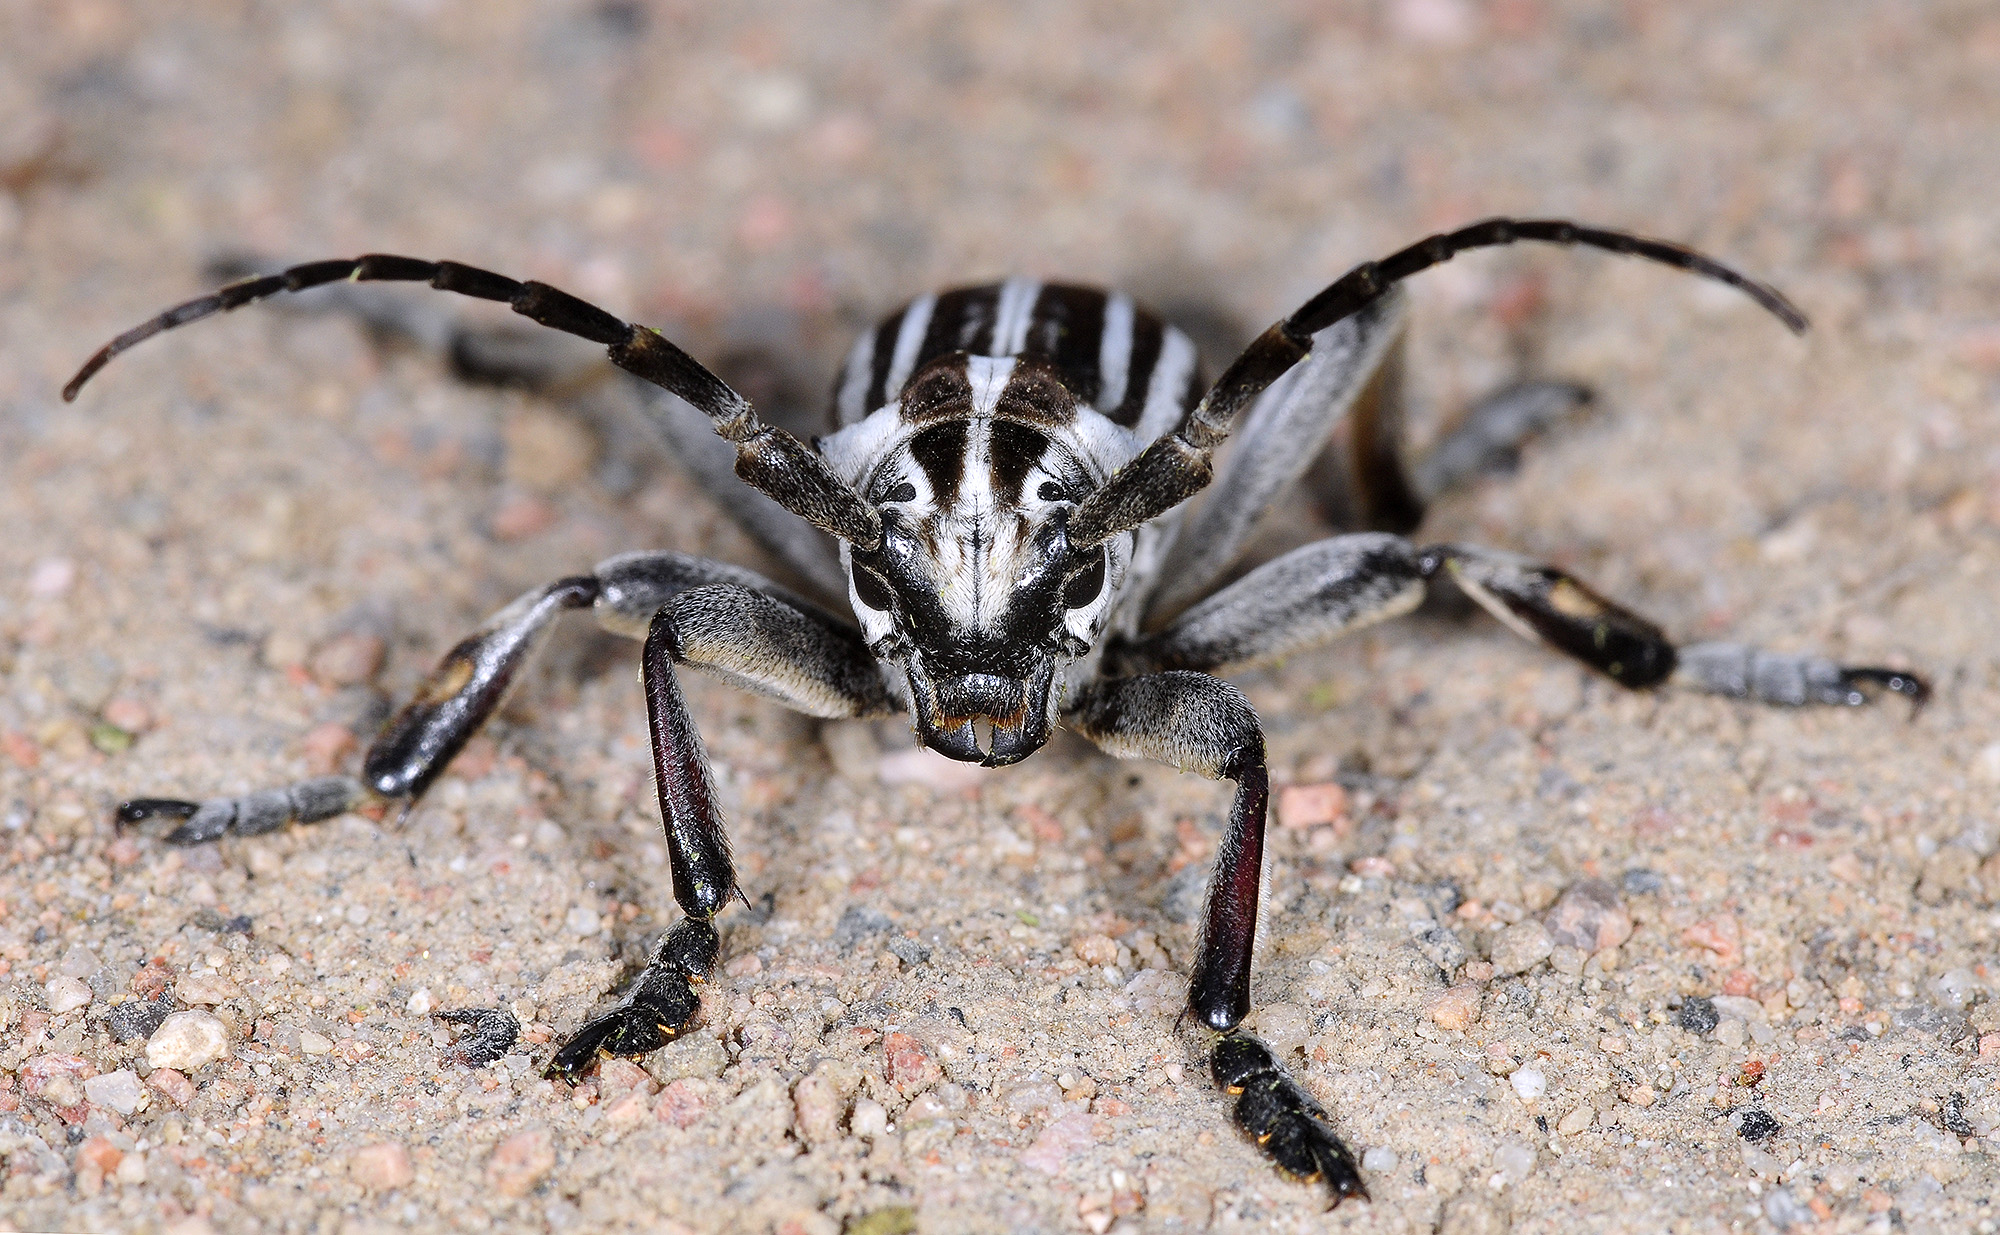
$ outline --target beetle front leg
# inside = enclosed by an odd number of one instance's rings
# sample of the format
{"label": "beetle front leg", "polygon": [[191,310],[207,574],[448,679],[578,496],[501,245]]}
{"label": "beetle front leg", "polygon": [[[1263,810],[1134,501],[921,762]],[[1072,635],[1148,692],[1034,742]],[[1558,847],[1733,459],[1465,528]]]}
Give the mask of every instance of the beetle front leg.
{"label": "beetle front leg", "polygon": [[1352,1195],[1367,1195],[1354,1158],[1329,1125],[1325,1111],[1284,1071],[1266,1045],[1236,1029],[1250,1009],[1250,976],[1261,884],[1263,847],[1268,805],[1268,778],[1261,727],[1247,699],[1236,687],[1198,672],[1170,671],[1098,683],[1082,693],[1071,720],[1072,727],[1115,756],[1152,758],[1216,779],[1233,780],[1238,786],[1214,865],[1196,964],[1190,976],[1188,1010],[1205,1026],[1221,1035],[1210,1050],[1210,1067],[1220,1088],[1237,1098],[1231,1117],[1287,1174],[1306,1180],[1325,1179],[1336,1203]]}
{"label": "beetle front leg", "polygon": [[658,796],[668,848],[674,894],[686,917],[670,930],[621,1004],[587,1023],[557,1050],[544,1074],[574,1082],[602,1056],[647,1054],[667,1044],[687,1028],[700,1008],[694,985],[710,976],[720,949],[712,919],[738,890],[724,823],[704,745],[686,706],[675,667],[687,664],[811,715],[829,718],[880,715],[892,707],[879,671],[854,628],[776,596],[737,584],[716,584],[681,593],[659,609],[650,622],[643,657],[643,680],[653,747]]}
{"label": "beetle front leg", "polygon": [[116,814],[121,826],[163,816],[184,821],[163,839],[174,845],[201,845],[228,835],[257,835],[292,822],[308,823],[330,818],[370,802],[402,802],[406,812],[498,708],[561,614],[596,602],[603,587],[597,576],[576,576],[557,581],[519,597],[451,649],[369,747],[360,780],[345,776],[323,777],[236,797],[218,797],[197,802],[170,798],[140,798],[121,803]]}

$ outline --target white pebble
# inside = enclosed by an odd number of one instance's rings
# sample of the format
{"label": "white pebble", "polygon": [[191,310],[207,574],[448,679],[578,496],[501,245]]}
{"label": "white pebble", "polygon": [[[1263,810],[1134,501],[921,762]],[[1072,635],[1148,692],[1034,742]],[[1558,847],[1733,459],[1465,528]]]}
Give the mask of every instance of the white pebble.
{"label": "white pebble", "polygon": [[1537,1165],[1537,1153],[1531,1145],[1520,1141],[1509,1141],[1496,1150],[1493,1161],[1496,1172],[1509,1185],[1518,1186],[1534,1173]]}
{"label": "white pebble", "polygon": [[348,905],[345,911],[345,918],[350,924],[358,926],[365,925],[369,919],[370,911],[366,905],[358,903]]}
{"label": "white pebble", "polygon": [[226,1028],[218,1018],[206,1012],[184,1011],[169,1015],[150,1038],[146,1047],[147,1060],[155,1068],[172,1068],[183,1073],[191,1072],[228,1054],[229,1044]]}
{"label": "white pebble", "polygon": [[88,986],[75,977],[59,976],[50,980],[45,987],[45,996],[50,1014],[60,1015],[85,1006],[91,1002],[93,995]]}
{"label": "white pebble", "polygon": [[881,1105],[870,1099],[864,1098],[855,1103],[850,1120],[850,1129],[854,1135],[872,1138],[882,1136],[887,1131],[887,1112]]}
{"label": "white pebble", "polygon": [[83,1083],[86,1098],[94,1105],[108,1108],[123,1116],[129,1116],[137,1110],[145,1096],[143,1084],[133,1071],[125,1069],[93,1077]]}
{"label": "white pebble", "polygon": [[596,912],[582,905],[578,905],[569,911],[566,918],[566,926],[570,933],[585,937],[597,935],[601,929],[600,917]]}
{"label": "white pebble", "polygon": [[434,997],[427,986],[419,989],[410,996],[406,1003],[406,1009],[411,1015],[420,1017],[428,1015],[434,1006]]}
{"label": "white pebble", "polygon": [[307,1030],[300,1033],[300,1048],[305,1054],[322,1055],[332,1052],[334,1044],[331,1038],[314,1031]]}
{"label": "white pebble", "polygon": [[1514,1071],[1509,1078],[1510,1083],[1520,1099],[1524,1101],[1534,1101],[1545,1095],[1547,1084],[1545,1075],[1539,1068],[1530,1066],[1520,1068]]}
{"label": "white pebble", "polygon": [[29,577],[29,590],[35,597],[50,598],[59,596],[67,592],[75,580],[76,574],[74,563],[66,558],[46,558],[36,564]]}
{"label": "white pebble", "polygon": [[1399,1164],[1400,1159],[1395,1151],[1385,1146],[1376,1146],[1368,1149],[1363,1155],[1361,1164],[1364,1169],[1374,1172],[1393,1172]]}

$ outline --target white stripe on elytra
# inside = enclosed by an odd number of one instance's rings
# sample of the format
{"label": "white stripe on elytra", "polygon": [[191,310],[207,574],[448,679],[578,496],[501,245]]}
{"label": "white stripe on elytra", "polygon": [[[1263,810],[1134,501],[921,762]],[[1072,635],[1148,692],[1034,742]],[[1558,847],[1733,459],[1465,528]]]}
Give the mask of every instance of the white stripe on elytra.
{"label": "white stripe on elytra", "polygon": [[843,426],[859,422],[868,410],[865,405],[872,373],[874,346],[877,330],[871,329],[861,333],[848,356],[836,404],[838,421]]}
{"label": "white stripe on elytra", "polygon": [[1110,296],[1105,306],[1098,361],[1100,388],[1095,404],[1098,409],[1108,413],[1122,404],[1126,395],[1134,326],[1134,305],[1129,296],[1120,293]]}
{"label": "white stripe on elytra", "polygon": [[1163,331],[1161,351],[1152,372],[1143,409],[1135,430],[1142,441],[1151,441],[1170,431],[1178,425],[1185,412],[1181,400],[1196,362],[1196,351],[1187,336],[1175,328],[1167,327]]}
{"label": "white stripe on elytra", "polygon": [[1040,281],[1026,278],[1012,278],[1003,283],[999,294],[989,356],[1017,356],[1024,350],[1035,307],[1042,288]]}
{"label": "white stripe on elytra", "polygon": [[927,333],[937,299],[935,295],[926,295],[912,302],[906,311],[899,329],[883,392],[884,401],[893,401],[900,396],[904,384],[909,377]]}

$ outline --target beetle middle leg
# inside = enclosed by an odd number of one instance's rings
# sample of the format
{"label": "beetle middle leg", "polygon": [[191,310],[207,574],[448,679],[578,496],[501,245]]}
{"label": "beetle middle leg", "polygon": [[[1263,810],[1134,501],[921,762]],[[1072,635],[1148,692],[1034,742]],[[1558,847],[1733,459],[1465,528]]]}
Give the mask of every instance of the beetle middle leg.
{"label": "beetle middle leg", "polygon": [[1628,688],[1643,689],[1666,684],[1781,706],[1866,704],[1885,690],[1922,705],[1930,688],[1915,673],[1879,666],[1846,666],[1815,654],[1780,653],[1728,641],[1677,645],[1654,623],[1602,596],[1562,569],[1491,549],[1451,544],[1420,548],[1402,537],[1385,533],[1359,533],[1318,541],[1267,562],[1180,615],[1162,631],[1109,650],[1108,662],[1127,674],[1179,669],[1213,672],[1262,662],[1321,644],[1359,627],[1411,611],[1431,586],[1455,585],[1517,634],[1571,656]]}

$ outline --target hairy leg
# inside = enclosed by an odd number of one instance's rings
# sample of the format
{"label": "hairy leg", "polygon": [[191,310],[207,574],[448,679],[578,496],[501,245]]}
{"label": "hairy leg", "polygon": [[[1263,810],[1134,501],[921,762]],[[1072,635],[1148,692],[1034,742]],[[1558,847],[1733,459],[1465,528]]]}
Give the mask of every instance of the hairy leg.
{"label": "hairy leg", "polygon": [[1565,653],[1632,689],[1674,685],[1776,705],[1861,705],[1887,690],[1922,704],[1929,690],[1919,676],[1879,666],[1842,666],[1820,655],[1771,652],[1736,643],[1674,644],[1655,623],[1609,600],[1560,569],[1489,549],[1458,545],[1419,548],[1400,536],[1361,532],[1313,543],[1265,564],[1189,609],[1155,635],[1111,649],[1107,659],[1121,672],[1145,673],[1168,669],[1215,671],[1261,662],[1330,641],[1353,629],[1410,611],[1441,575],[1521,636]]}
{"label": "hairy leg", "polygon": [[1203,1026],[1221,1035],[1211,1048],[1211,1068],[1220,1087],[1237,1098],[1233,1118],[1286,1172],[1306,1179],[1325,1178],[1336,1200],[1366,1192],[1351,1154],[1329,1126],[1324,1110],[1287,1076],[1264,1044],[1235,1030],[1250,1009],[1250,975],[1262,874],[1262,853],[1268,805],[1268,781],[1261,728],[1247,700],[1237,688],[1197,672],[1170,671],[1100,682],[1080,694],[1069,725],[1115,756],[1154,758],[1209,777],[1236,781],[1236,794],[1215,861],[1196,964],[1190,976],[1188,1009]]}

